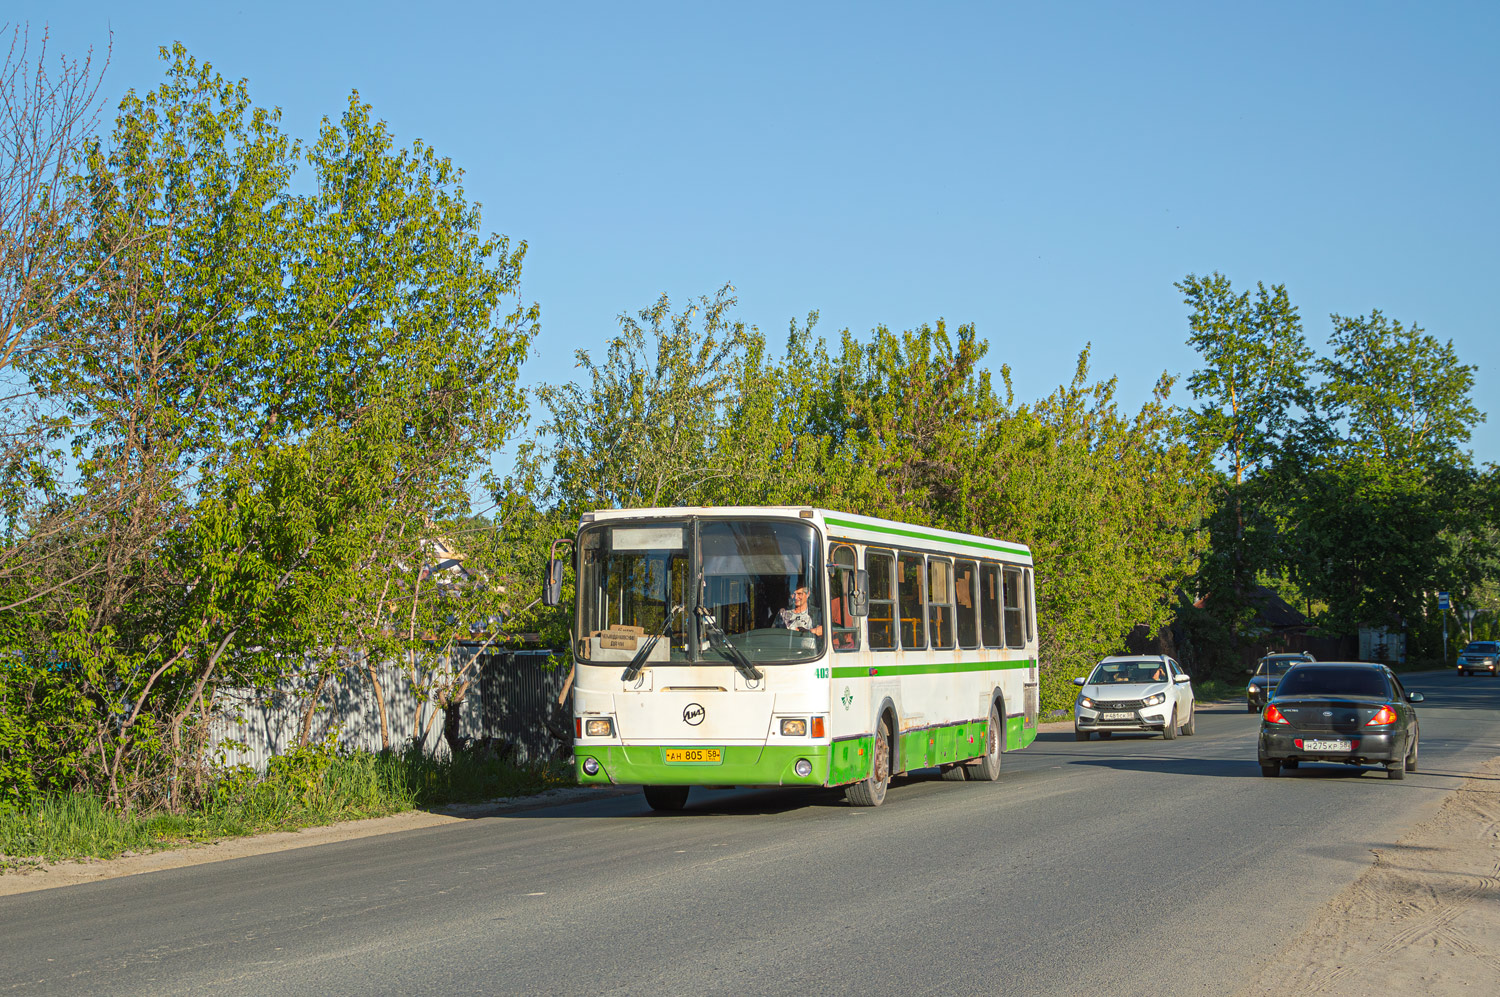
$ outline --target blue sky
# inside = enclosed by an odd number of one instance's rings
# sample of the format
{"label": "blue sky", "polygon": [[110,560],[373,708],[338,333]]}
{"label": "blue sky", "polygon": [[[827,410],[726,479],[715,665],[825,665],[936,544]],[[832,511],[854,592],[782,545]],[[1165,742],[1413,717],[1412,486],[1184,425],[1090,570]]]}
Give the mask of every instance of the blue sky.
{"label": "blue sky", "polygon": [[256,103],[282,107],[287,132],[312,139],[322,116],[338,117],[354,89],[405,143],[421,138],[464,168],[466,193],[484,206],[485,227],[529,244],[522,295],[541,304],[543,328],[528,380],[571,378],[574,348],[601,350],[618,321],[667,293],[678,303],[734,283],[741,317],[781,344],[789,321],[819,310],[821,333],[973,322],[991,344],[990,362],[1011,365],[1020,401],[1041,397],[1071,378],[1079,350],[1092,342],[1093,376],[1119,376],[1121,402],[1138,408],[1163,370],[1184,376],[1196,365],[1176,280],[1221,271],[1242,288],[1284,282],[1315,348],[1326,343],[1330,313],[1361,315],[1375,308],[1453,343],[1462,361],[1478,366],[1475,400],[1491,417],[1472,439],[1478,462],[1500,462],[1500,343],[1495,315],[1500,207],[1494,178],[1500,158],[1500,3],[1045,4],[713,3],[430,4],[10,2],[4,19],[51,27],[53,53],[114,46],[105,86],[111,97],[156,86],[163,74],[156,48],[178,40],[229,78],[246,78]]}

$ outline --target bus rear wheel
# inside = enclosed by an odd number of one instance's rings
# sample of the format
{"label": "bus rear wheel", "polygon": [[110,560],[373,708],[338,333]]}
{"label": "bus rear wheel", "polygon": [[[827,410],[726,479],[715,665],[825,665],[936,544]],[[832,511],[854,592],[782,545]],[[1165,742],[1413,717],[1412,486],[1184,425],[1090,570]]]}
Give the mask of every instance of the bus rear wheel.
{"label": "bus rear wheel", "polygon": [[690,786],[654,786],[648,785],[643,787],[643,792],[648,805],[655,811],[682,811],[688,798]]}
{"label": "bus rear wheel", "polygon": [[1001,767],[1001,722],[997,705],[992,703],[989,714],[985,754],[976,762],[967,767],[968,778],[972,781],[994,781],[999,778]]}
{"label": "bus rear wheel", "polygon": [[873,756],[871,775],[863,781],[850,785],[846,791],[846,799],[852,806],[880,806],[886,795],[890,779],[890,724],[883,716],[877,728],[872,751]]}

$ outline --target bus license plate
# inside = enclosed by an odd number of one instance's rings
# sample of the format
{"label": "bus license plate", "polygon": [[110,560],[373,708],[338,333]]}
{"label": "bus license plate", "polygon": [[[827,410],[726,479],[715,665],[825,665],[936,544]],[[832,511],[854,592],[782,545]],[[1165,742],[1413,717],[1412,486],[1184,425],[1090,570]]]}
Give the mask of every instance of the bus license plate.
{"label": "bus license plate", "polygon": [[1321,740],[1311,739],[1304,742],[1305,750],[1314,751],[1351,751],[1351,742],[1347,740]]}
{"label": "bus license plate", "polygon": [[665,752],[665,761],[670,764],[674,763],[701,764],[718,764],[722,762],[722,752],[720,748],[667,748]]}
{"label": "bus license plate", "polygon": [[1134,713],[1128,712],[1104,712],[1101,719],[1108,720],[1129,720],[1134,719]]}

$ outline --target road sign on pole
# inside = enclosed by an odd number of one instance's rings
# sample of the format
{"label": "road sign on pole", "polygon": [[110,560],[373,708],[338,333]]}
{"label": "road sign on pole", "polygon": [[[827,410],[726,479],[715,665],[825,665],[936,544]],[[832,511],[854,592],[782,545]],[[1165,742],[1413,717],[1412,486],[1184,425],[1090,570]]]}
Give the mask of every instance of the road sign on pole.
{"label": "road sign on pole", "polygon": [[1438,610],[1445,611],[1450,608],[1450,594],[1447,592],[1438,592]]}

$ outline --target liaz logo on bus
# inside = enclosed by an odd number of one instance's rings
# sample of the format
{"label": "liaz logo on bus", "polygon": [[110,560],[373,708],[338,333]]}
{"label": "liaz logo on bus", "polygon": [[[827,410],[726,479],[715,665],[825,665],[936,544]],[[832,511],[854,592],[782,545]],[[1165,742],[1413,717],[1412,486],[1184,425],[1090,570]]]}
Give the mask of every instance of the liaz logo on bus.
{"label": "liaz logo on bus", "polygon": [[684,708],[683,715],[684,722],[692,726],[696,726],[702,723],[706,715],[706,711],[700,704],[694,703],[690,703]]}

